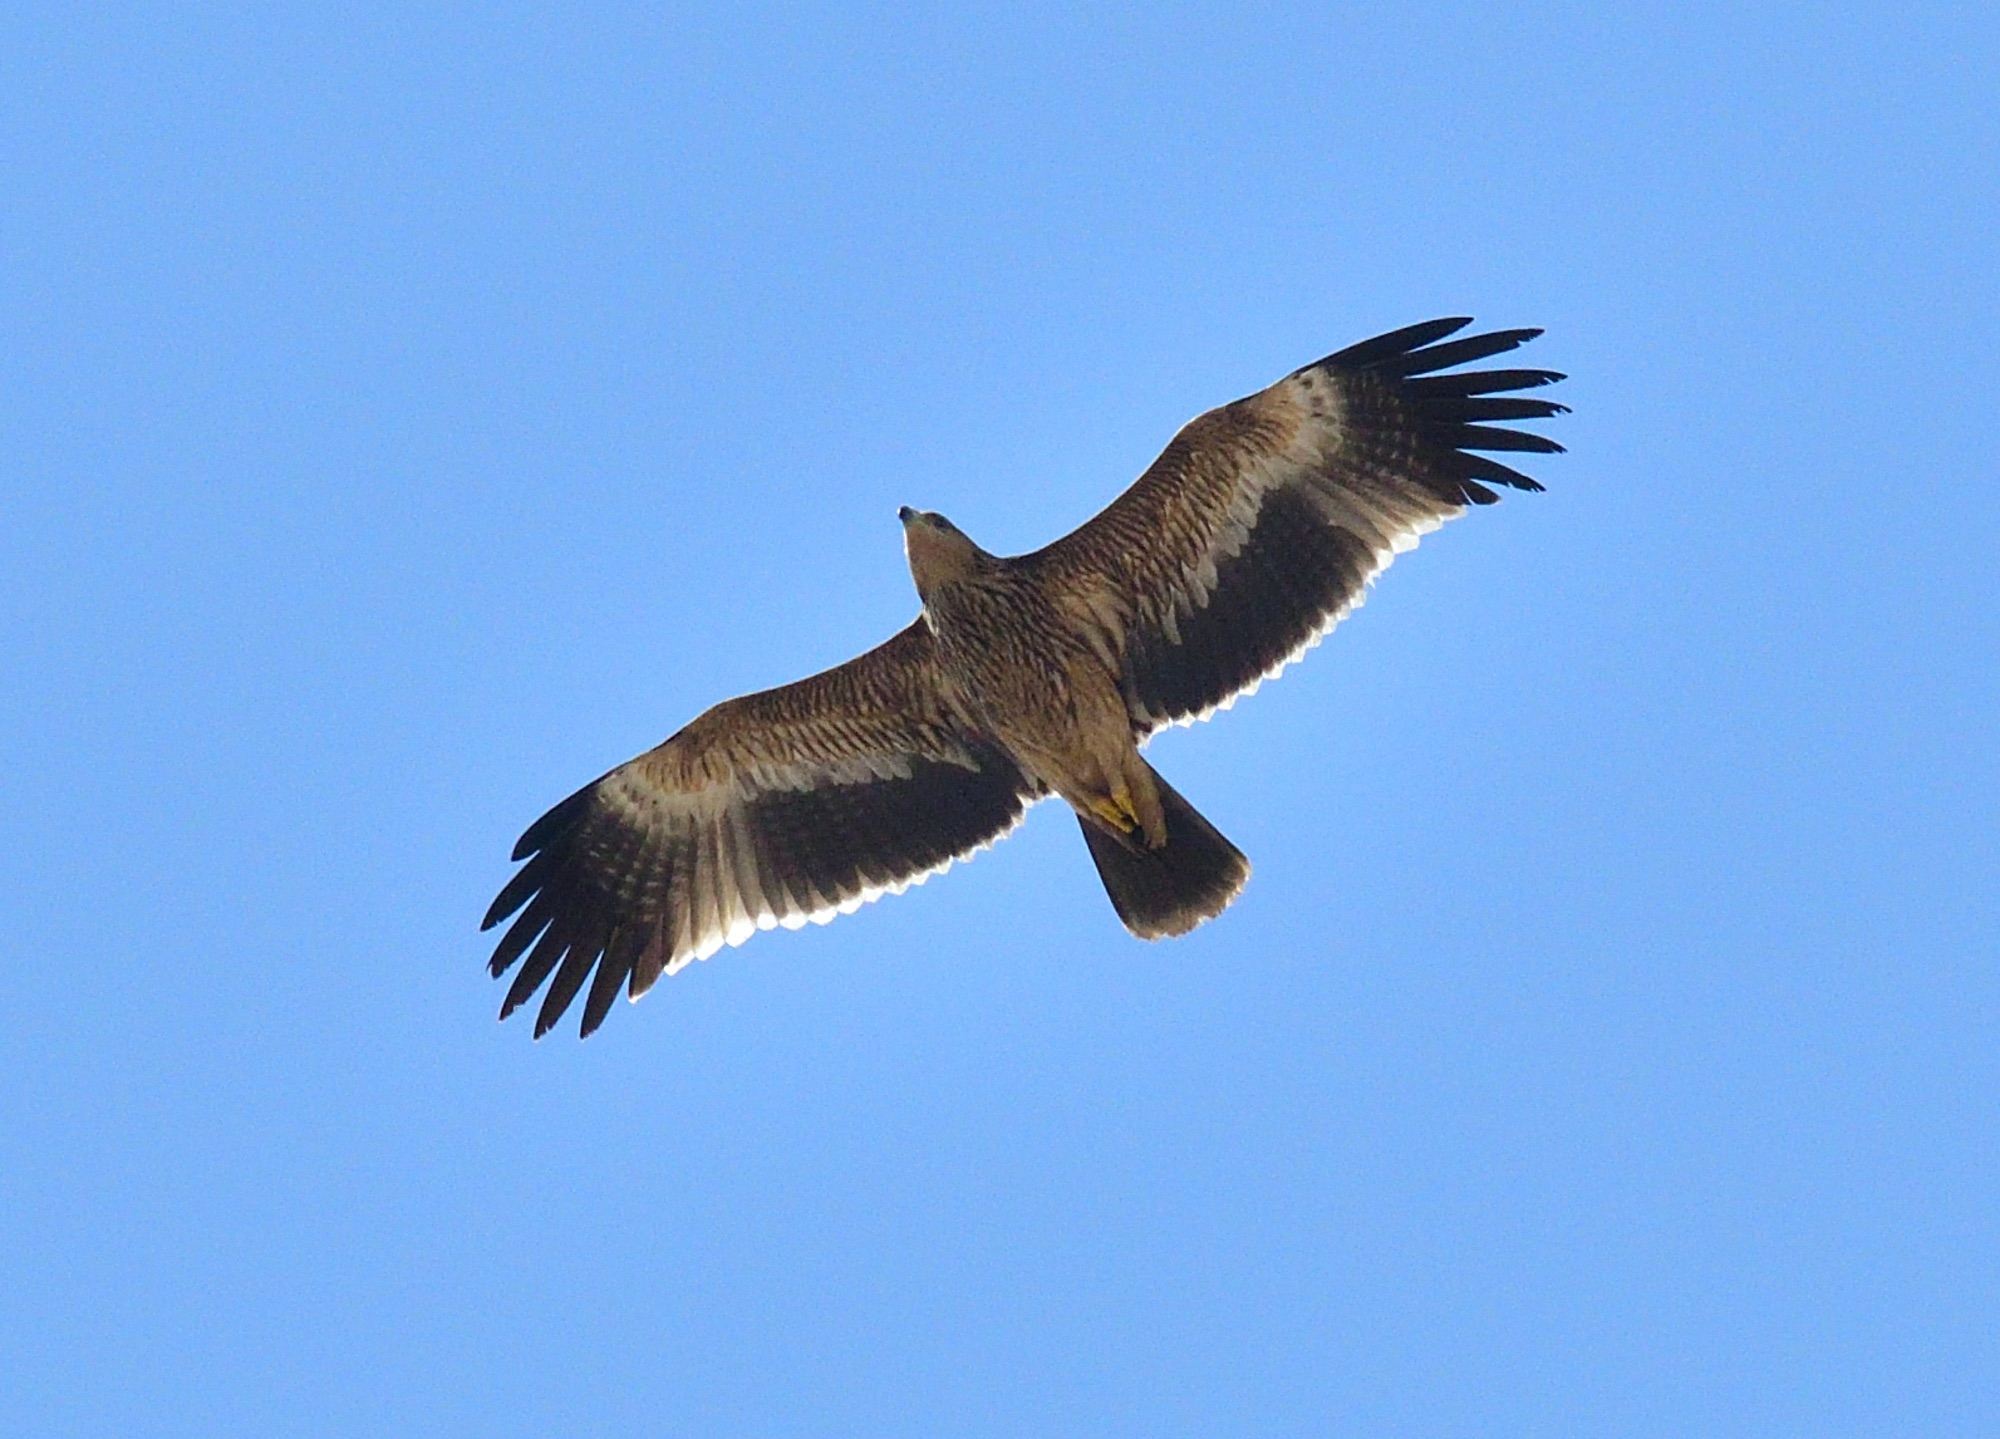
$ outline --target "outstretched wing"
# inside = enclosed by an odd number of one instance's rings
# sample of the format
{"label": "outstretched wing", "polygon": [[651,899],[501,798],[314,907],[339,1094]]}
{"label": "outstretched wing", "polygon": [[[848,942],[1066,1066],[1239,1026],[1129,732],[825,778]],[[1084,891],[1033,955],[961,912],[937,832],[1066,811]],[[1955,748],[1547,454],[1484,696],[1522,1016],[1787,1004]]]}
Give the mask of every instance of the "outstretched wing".
{"label": "outstretched wing", "polygon": [[555,1024],[595,969],[580,1029],[586,1037],[600,1024],[622,985],[635,1000],[663,974],[748,938],[756,929],[819,922],[930,876],[1010,831],[1040,791],[999,747],[953,722],[938,692],[930,633],[920,620],[884,644],[844,665],[790,685],[733,699],[709,710],[663,744],[612,771],[554,807],[523,834],[512,858],[527,861],[497,897],[482,926],[488,929],[521,910],[492,955],[495,978],[522,961],[500,1013],[503,1019],[554,976],[535,1024],[538,1038]]}
{"label": "outstretched wing", "polygon": [[1135,731],[1142,737],[1170,724],[1207,717],[1299,657],[1362,600],[1366,585],[1400,553],[1443,522],[1498,497],[1484,482],[1535,491],[1541,484],[1479,451],[1561,452],[1549,438],[1482,422],[1543,418],[1566,411],[1559,403],[1505,395],[1564,378],[1545,369],[1436,373],[1513,349],[1542,332],[1533,329],[1502,331],[1438,343],[1471,322],[1457,317],[1408,327],[1339,351],[1258,393],[1193,419],[1133,486],[1079,530],[1022,559],[1118,664]]}

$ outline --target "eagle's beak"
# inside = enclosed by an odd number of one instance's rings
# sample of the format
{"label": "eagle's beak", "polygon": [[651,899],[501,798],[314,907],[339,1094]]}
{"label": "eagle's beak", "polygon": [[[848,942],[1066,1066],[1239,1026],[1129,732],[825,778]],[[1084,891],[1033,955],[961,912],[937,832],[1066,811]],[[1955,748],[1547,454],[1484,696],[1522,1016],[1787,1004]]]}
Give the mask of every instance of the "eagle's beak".
{"label": "eagle's beak", "polygon": [[903,524],[907,525],[917,516],[918,512],[910,506],[905,505],[900,507],[898,511],[898,518]]}

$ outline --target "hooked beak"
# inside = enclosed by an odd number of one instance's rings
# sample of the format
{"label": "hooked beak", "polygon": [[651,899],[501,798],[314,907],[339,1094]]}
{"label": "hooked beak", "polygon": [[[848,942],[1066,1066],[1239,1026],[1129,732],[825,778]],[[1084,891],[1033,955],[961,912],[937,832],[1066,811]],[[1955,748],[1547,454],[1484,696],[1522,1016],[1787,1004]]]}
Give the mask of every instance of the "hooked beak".
{"label": "hooked beak", "polygon": [[919,512],[910,506],[904,505],[899,508],[898,513],[899,521],[906,525],[916,518]]}

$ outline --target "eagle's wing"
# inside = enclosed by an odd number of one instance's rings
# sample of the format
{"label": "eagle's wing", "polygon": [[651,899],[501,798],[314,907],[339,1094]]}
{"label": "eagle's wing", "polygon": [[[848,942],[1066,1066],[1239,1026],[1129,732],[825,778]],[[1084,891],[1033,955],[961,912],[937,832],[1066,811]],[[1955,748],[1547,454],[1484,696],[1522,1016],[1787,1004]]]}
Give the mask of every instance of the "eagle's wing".
{"label": "eagle's wing", "polygon": [[1459,317],[1417,325],[1357,344],[1297,371],[1269,388],[1191,420],[1133,486],[1077,531],[1021,560],[1095,639],[1119,670],[1135,732],[1142,738],[1167,724],[1207,717],[1299,657],[1362,600],[1365,587],[1400,552],[1471,504],[1489,504],[1498,497],[1480,481],[1539,491],[1539,483],[1476,450],[1558,453],[1563,447],[1539,435],[1488,426],[1484,421],[1544,418],[1566,410],[1551,401],[1502,395],[1564,378],[1544,369],[1435,373],[1513,349],[1541,332],[1513,329],[1436,344],[1471,321]]}
{"label": "eagle's wing", "polygon": [[512,856],[526,863],[500,893],[483,922],[488,929],[526,906],[497,946],[489,967],[496,978],[526,955],[500,1013],[506,1017],[555,974],[536,1023],[537,1038],[553,1026],[592,973],[580,1032],[590,1034],[624,985],[635,1000],[661,976],[764,928],[819,922],[927,877],[1007,833],[1041,791],[998,746],[954,722],[939,694],[931,637],[921,619],[884,644],[845,664],[790,685],[733,699],[709,710],[663,744],[616,769],[554,807],[524,833]]}

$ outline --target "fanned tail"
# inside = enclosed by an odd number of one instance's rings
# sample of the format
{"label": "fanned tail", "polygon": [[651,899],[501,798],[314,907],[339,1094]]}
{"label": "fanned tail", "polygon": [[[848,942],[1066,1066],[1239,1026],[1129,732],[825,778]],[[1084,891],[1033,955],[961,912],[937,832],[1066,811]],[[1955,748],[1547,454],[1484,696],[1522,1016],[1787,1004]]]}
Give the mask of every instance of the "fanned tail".
{"label": "fanned tail", "polygon": [[1079,824],[1101,878],[1120,919],[1133,934],[1148,940],[1183,935],[1224,910],[1242,890],[1251,872],[1248,858],[1155,772],[1154,777],[1166,817],[1167,842],[1159,849],[1148,849],[1140,839],[1116,834],[1079,813]]}

